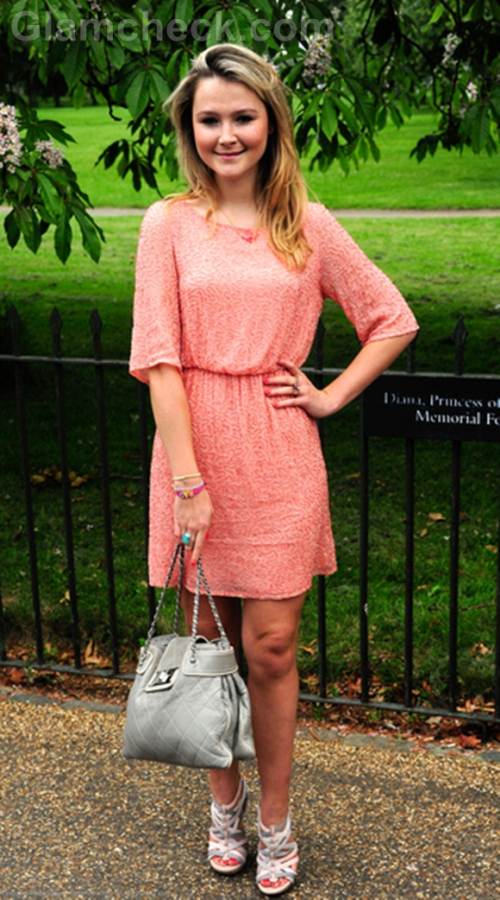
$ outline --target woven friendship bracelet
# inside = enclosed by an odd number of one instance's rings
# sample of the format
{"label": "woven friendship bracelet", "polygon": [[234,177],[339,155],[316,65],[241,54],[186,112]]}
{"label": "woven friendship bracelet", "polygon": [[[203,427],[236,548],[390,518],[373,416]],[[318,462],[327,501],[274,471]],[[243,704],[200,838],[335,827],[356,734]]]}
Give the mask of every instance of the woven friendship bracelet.
{"label": "woven friendship bracelet", "polygon": [[205,486],[205,482],[201,482],[200,484],[193,487],[194,488],[189,488],[175,489],[175,495],[183,499],[188,499],[195,496],[202,491]]}

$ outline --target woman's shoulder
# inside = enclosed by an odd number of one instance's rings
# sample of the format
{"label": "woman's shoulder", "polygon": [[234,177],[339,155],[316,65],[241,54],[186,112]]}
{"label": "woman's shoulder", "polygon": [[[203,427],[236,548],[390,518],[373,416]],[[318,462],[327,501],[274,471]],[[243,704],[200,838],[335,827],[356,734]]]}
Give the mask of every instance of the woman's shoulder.
{"label": "woman's shoulder", "polygon": [[175,197],[168,197],[154,201],[145,211],[143,216],[141,230],[146,230],[150,233],[156,233],[158,236],[163,235],[170,229],[170,225],[174,222],[177,214],[176,210],[182,203],[173,202]]}
{"label": "woman's shoulder", "polygon": [[336,223],[336,220],[330,211],[324,204],[319,201],[308,201],[304,218],[304,225],[308,239],[320,243],[325,233],[325,229],[328,230],[332,225]]}
{"label": "woman's shoulder", "polygon": [[334,217],[329,209],[320,201],[308,201],[306,212],[306,220],[313,225],[320,226],[326,221],[334,219]]}

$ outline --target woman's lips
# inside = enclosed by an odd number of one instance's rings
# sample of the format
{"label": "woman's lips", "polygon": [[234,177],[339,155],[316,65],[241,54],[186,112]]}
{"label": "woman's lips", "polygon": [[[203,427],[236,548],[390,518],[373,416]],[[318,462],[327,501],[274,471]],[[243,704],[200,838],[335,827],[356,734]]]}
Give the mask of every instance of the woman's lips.
{"label": "woman's lips", "polygon": [[225,158],[229,158],[241,155],[244,151],[240,151],[231,153],[224,153],[216,152],[216,155],[218,155]]}

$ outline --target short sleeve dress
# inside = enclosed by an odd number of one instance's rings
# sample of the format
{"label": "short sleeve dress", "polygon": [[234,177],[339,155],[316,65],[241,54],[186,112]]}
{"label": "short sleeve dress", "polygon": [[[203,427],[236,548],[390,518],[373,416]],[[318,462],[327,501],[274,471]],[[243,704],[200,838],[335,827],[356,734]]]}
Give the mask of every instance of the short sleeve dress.
{"label": "short sleeve dress", "polygon": [[[325,298],[340,304],[362,343],[416,331],[420,327],[397,287],[364,253],[323,204],[310,201],[302,224],[312,251],[303,272],[291,272],[273,253],[264,230],[253,232],[237,226],[217,224],[215,231],[186,199],[172,203],[160,200],[148,207],[141,225],[137,254],[129,374],[148,384],[150,367],[164,361],[179,368],[188,398],[195,456],[211,498],[214,513],[201,551],[204,570],[213,595],[284,600],[310,588],[313,575],[335,573],[337,564],[330,511],[327,476],[316,420],[300,406],[276,407],[264,392],[263,375],[281,371],[284,358],[301,367],[309,354]],[[150,471],[148,569],[150,585],[163,586],[177,541],[174,532],[172,475],[165,447],[157,428],[154,435]],[[196,569],[187,565],[184,584],[195,591]],[[171,584],[177,585],[177,565]]]}

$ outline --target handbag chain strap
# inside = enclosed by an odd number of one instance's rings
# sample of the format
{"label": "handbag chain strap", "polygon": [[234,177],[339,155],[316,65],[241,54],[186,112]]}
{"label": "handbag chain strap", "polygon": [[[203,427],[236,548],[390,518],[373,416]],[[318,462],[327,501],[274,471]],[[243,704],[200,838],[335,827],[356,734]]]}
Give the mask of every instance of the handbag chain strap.
{"label": "handbag chain strap", "polygon": [[[185,544],[178,542],[170,564],[167,575],[145,642],[140,651],[139,662],[143,661],[150,643],[155,633],[157,622],[164,600],[165,594],[172,575],[177,558],[179,555],[179,574],[173,622],[174,633],[178,635],[181,594],[184,578],[185,552]],[[198,636],[198,628],[200,604],[200,583],[203,582],[207,594],[208,602],[221,638],[230,646],[230,644],[202,567],[202,562],[200,557],[197,562],[197,574],[194,598],[191,637],[191,659],[195,657],[196,640]]]}

